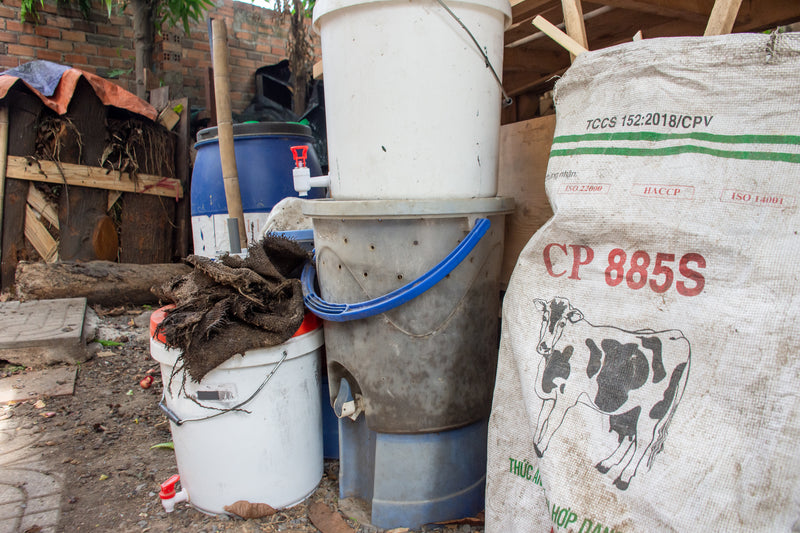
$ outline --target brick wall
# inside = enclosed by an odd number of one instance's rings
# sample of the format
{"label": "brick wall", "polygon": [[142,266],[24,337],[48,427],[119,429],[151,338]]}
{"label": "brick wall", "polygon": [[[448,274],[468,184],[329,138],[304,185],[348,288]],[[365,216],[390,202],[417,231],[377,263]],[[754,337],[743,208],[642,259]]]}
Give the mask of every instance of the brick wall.
{"label": "brick wall", "polygon": [[[41,21],[36,25],[19,21],[20,0],[4,0],[0,7],[0,72],[38,58],[75,67],[108,78],[135,93],[133,69],[134,64],[133,31],[129,7],[125,13],[115,9],[110,16],[100,2],[94,2],[89,20],[85,20],[76,8],[60,5],[54,0],[46,0],[40,9]],[[229,0],[217,0],[216,8],[206,14],[225,19],[228,31],[229,57],[232,110],[236,114],[248,106],[255,92],[254,72],[259,67],[276,63],[287,57],[288,20],[284,23],[275,18],[274,12],[248,3]],[[154,74],[160,85],[169,85],[171,97],[189,96],[191,105],[205,106],[205,80],[211,61],[207,20],[190,25],[189,35],[185,33],[183,27],[162,28],[162,33],[156,36],[154,51]],[[317,37],[315,37],[316,57],[320,57]]]}

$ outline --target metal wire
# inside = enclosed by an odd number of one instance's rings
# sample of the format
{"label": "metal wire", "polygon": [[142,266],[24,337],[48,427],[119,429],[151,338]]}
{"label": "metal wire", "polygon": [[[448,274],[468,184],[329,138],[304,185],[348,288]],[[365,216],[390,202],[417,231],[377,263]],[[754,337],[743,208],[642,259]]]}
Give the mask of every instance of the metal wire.
{"label": "metal wire", "polygon": [[472,33],[451,9],[447,6],[443,0],[437,0],[438,3],[444,8],[469,36],[484,59],[486,67],[489,68],[492,74],[499,86],[503,96],[502,107],[509,107],[513,102],[504,89],[501,81],[493,66],[492,66],[486,53]]}
{"label": "metal wire", "polygon": [[248,413],[250,412],[241,408],[252,400],[267,384],[288,356],[288,350],[282,351],[282,357],[277,364],[267,376],[258,388],[246,399],[233,407],[222,409],[211,406],[204,405],[187,394],[187,397],[202,407],[209,409],[221,411],[204,417],[188,419],[181,419],[176,414],[166,407],[165,401],[166,397],[166,392],[170,385],[164,387],[162,394],[162,398],[159,406],[175,424],[179,426],[187,422],[201,421],[210,419],[227,413],[233,411],[242,411]]}

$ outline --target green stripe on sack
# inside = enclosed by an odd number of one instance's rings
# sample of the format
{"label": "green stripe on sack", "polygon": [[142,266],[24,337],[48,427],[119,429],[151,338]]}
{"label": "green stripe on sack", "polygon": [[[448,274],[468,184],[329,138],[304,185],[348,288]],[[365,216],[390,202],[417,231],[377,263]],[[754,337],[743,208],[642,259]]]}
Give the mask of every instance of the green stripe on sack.
{"label": "green stripe on sack", "polygon": [[800,154],[773,152],[747,151],[731,151],[715,149],[696,145],[681,145],[659,148],[636,148],[614,147],[582,147],[567,149],[555,149],[550,151],[550,157],[578,155],[603,155],[626,156],[666,156],[687,153],[705,154],[716,157],[742,160],[775,161],[794,163],[800,163]]}
{"label": "green stripe on sack", "polygon": [[630,132],[615,132],[613,133],[594,133],[574,135],[566,135],[555,137],[552,144],[588,141],[615,141],[619,140],[630,141],[663,141],[687,139],[728,144],[769,144],[800,145],[800,136],[794,135],[722,135],[699,132],[683,133]]}

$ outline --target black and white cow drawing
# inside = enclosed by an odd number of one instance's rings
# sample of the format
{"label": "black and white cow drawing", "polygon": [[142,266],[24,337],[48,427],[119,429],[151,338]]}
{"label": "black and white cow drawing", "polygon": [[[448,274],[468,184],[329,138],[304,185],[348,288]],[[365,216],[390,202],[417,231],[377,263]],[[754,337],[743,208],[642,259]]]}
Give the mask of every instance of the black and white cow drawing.
{"label": "black and white cow drawing", "polygon": [[544,401],[538,416],[533,448],[539,457],[543,456],[570,409],[580,403],[609,416],[609,430],[618,433],[618,445],[613,453],[595,465],[600,472],[614,478],[613,484],[620,490],[626,490],[645,456],[648,469],[652,466],[653,459],[662,450],[668,427],[684,391],[689,373],[691,352],[690,343],[678,329],[658,331],[647,329],[629,331],[612,326],[594,326],[565,298],[556,297],[549,301],[537,299],[533,302],[543,318],[536,351],[542,356],[538,366],[535,393]]}

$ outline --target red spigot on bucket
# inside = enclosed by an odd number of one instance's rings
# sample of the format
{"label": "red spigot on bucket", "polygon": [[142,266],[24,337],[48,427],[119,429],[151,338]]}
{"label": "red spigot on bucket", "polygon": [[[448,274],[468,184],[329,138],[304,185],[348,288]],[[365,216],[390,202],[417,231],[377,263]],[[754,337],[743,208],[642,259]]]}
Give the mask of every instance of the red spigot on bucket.
{"label": "red spigot on bucket", "polygon": [[306,164],[308,150],[307,146],[301,145],[303,146],[294,146],[290,147],[294,158],[296,168],[300,168],[307,167],[307,162]]}
{"label": "red spigot on bucket", "polygon": [[293,171],[293,181],[295,190],[298,192],[299,196],[304,197],[308,195],[308,191],[313,187],[327,187],[331,184],[329,176],[316,176],[312,178],[310,174],[310,169],[307,165],[308,148],[305,144],[300,146],[294,146],[290,147],[296,165]]}
{"label": "red spigot on bucket", "polygon": [[175,504],[182,502],[188,501],[188,493],[184,490],[177,492],[176,491],[175,487],[180,478],[179,474],[175,474],[160,485],[159,497],[164,508],[167,513],[171,513],[174,509]]}
{"label": "red spigot on bucket", "polygon": [[293,170],[293,181],[295,189],[301,197],[307,196],[308,192],[311,187],[311,183],[310,170],[307,166],[306,162],[308,153],[308,146],[300,145],[302,146],[294,146],[290,147],[295,163],[295,167]]}

